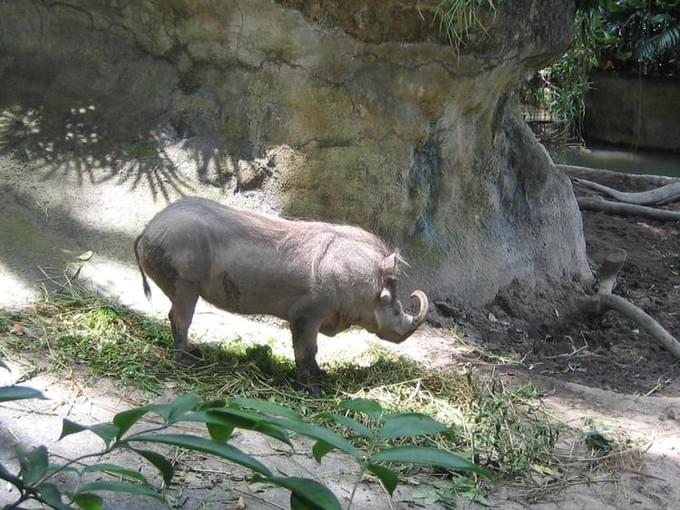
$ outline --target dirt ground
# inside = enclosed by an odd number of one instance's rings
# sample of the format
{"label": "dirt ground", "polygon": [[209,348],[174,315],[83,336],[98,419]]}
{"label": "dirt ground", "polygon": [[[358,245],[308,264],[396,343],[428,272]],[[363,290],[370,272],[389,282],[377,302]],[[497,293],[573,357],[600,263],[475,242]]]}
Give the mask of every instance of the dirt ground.
{"label": "dirt ground", "polygon": [[[581,321],[579,317],[562,327],[553,338],[549,337],[543,342],[541,352],[530,359],[538,360],[539,355],[544,361],[544,369],[558,373],[567,380],[627,393],[646,394],[650,392],[671,396],[680,396],[680,361],[672,357],[647,333],[629,320],[614,312],[608,312],[603,318]],[[676,339],[680,337],[680,222],[665,222],[586,211],[583,216],[588,255],[598,269],[605,256],[616,249],[624,249],[628,254],[627,262],[620,272],[615,292],[640,307],[662,324]],[[639,191],[656,187],[640,179],[619,176],[600,180],[601,184],[625,191]],[[547,357],[570,352],[572,348],[577,349],[587,345],[583,352],[589,351],[592,355],[547,359]],[[680,211],[680,203],[674,203],[663,208]],[[593,195],[578,186],[577,195]]]}
{"label": "dirt ground", "polygon": [[[544,310],[540,295],[527,295],[518,291],[517,286],[511,285],[501,291],[494,303],[481,311],[470,311],[447,301],[435,303],[439,316],[432,320],[435,325],[457,324],[472,336],[478,336],[483,346],[496,355],[521,359],[535,373],[585,385],[630,394],[680,396],[680,361],[670,356],[662,346],[636,324],[616,312],[610,311],[601,316],[590,317],[580,312],[578,305],[580,294],[572,289],[556,289],[552,297],[562,295],[554,310]],[[680,332],[680,223],[617,216],[584,210],[583,219],[588,259],[595,274],[605,257],[616,249],[627,251],[627,260],[619,274],[615,293],[624,297],[647,312],[678,339]],[[640,177],[623,174],[603,175],[599,182],[622,191],[641,191],[658,186]],[[597,196],[597,193],[580,186],[575,186],[576,196]],[[663,207],[680,211],[680,202]]]}
{"label": "dirt ground", "polygon": [[[540,306],[542,296],[525,296],[510,285],[487,309],[474,311],[444,300],[434,304],[430,325],[397,348],[380,342],[366,332],[352,331],[335,339],[321,338],[319,351],[320,361],[336,359],[354,360],[376,343],[431,366],[471,364],[500,373],[507,382],[531,380],[542,390],[547,407],[575,430],[587,430],[593,426],[630,437],[643,449],[610,471],[594,470],[588,479],[564,466],[559,478],[538,477],[531,486],[497,486],[489,497],[492,508],[550,510],[581,508],[680,508],[680,366],[636,326],[610,312],[602,320],[570,315],[574,287],[556,289],[565,299],[552,311]],[[17,308],[33,301],[45,275],[82,265],[79,279],[139,311],[164,318],[169,304],[156,288],[152,302],[145,301],[130,248],[135,235],[153,214],[182,193],[222,197],[239,206],[276,211],[276,207],[260,192],[236,193],[227,185],[222,189],[204,187],[196,179],[192,161],[180,143],[162,142],[162,162],[119,161],[115,171],[104,162],[98,169],[70,154],[63,161],[16,157],[16,149],[0,153],[0,308]],[[589,256],[595,270],[606,253],[619,246],[629,252],[616,292],[638,304],[676,335],[680,336],[678,309],[680,294],[680,234],[678,225],[584,213],[584,226]],[[66,380],[48,373],[26,374],[20,364],[12,363],[13,373],[2,373],[0,384],[21,380],[46,391],[52,402],[0,406],[0,462],[8,462],[13,445],[46,443],[66,457],[83,444],[57,446],[57,424],[64,415],[87,423],[108,418],[115,412],[139,402],[138,396],[107,383],[78,376]],[[198,464],[203,471],[193,471],[183,508],[234,508],[237,495],[247,494],[248,508],[266,508],[287,503],[277,494],[260,493],[240,482],[227,488],[239,475],[224,476],[224,467]],[[245,340],[280,339],[282,352],[291,355],[287,330],[274,321],[254,321],[223,313],[200,303],[192,334],[205,340],[238,336]],[[243,435],[239,440],[253,447],[257,455],[275,459],[287,473],[318,473],[344,501],[356,473],[340,458],[319,469],[303,452],[292,460]],[[407,484],[389,505],[379,484],[363,483],[361,498],[354,508],[436,508],[413,495],[417,486]],[[618,175],[609,185],[625,190],[646,185]],[[77,256],[88,249],[95,253],[90,261],[79,263]],[[111,508],[135,508],[123,500]],[[11,500],[2,486],[0,503]],[[462,500],[462,508],[475,506]]]}

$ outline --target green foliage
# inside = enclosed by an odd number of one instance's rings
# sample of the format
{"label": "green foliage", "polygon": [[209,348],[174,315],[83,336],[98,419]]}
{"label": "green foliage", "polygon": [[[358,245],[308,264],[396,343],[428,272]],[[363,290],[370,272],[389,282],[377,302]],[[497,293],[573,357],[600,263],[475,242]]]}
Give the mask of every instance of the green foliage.
{"label": "green foliage", "polygon": [[[364,414],[373,424],[357,428],[370,436],[364,452],[333,430],[305,422],[292,410],[275,403],[253,399],[236,399],[229,401],[201,402],[196,396],[184,395],[167,404],[146,405],[118,413],[110,423],[87,426],[64,419],[60,438],[87,431],[96,433],[106,445],[102,451],[84,454],[62,465],[49,465],[49,451],[44,445],[18,454],[20,472],[15,476],[0,464],[0,478],[17,488],[21,496],[9,508],[17,508],[24,502],[33,500],[59,510],[99,510],[104,507],[100,492],[119,492],[150,497],[167,503],[164,493],[139,472],[108,462],[83,465],[84,459],[105,457],[115,451],[123,450],[137,454],[158,470],[167,486],[173,481],[174,469],[172,462],[162,454],[139,448],[146,444],[161,444],[209,454],[244,467],[253,472],[252,482],[275,485],[290,490],[291,510],[338,510],[342,507],[334,493],[318,481],[296,477],[275,476],[264,464],[236,447],[214,438],[208,439],[195,435],[164,432],[171,425],[182,422],[204,422],[209,429],[216,418],[220,424],[230,429],[239,428],[258,430],[288,442],[288,431],[316,440],[313,450],[317,463],[333,449],[349,454],[361,467],[362,473],[369,471],[378,477],[391,495],[398,483],[398,475],[384,464],[402,463],[435,466],[450,470],[474,473],[489,478],[489,472],[457,455],[440,449],[414,446],[381,447],[385,440],[393,437],[422,436],[445,431],[446,427],[426,416],[415,414],[385,414],[378,403],[366,399],[344,401],[342,408]],[[162,426],[131,432],[147,413],[154,413],[162,419]],[[55,484],[55,475],[67,472],[74,474],[78,482],[74,492]],[[111,475],[120,479],[88,481],[84,475],[95,472]],[[0,388],[0,402],[17,398],[17,393],[9,393]],[[23,398],[43,398],[38,392],[23,392]]]}
{"label": "green foliage", "polygon": [[17,386],[11,386],[9,387],[0,387],[0,401],[4,402],[7,401],[27,399],[34,398],[45,399],[41,392],[29,387]]}
{"label": "green foliage", "polygon": [[598,70],[633,73],[644,76],[676,76],[680,70],[680,0],[591,0],[579,2],[575,20],[575,38],[569,49],[556,63],[541,71],[532,86],[535,100],[539,107],[548,108],[562,129],[561,134],[568,138],[582,138],[586,94],[591,87],[590,78],[591,71]]}
{"label": "green foliage", "polygon": [[630,72],[646,76],[659,76],[666,77],[677,76],[680,71],[680,2],[676,0],[627,0],[607,1],[602,0],[591,3],[591,11],[602,20],[601,26],[597,27],[601,34],[600,43],[597,48],[602,69],[623,72]]}
{"label": "green foliage", "polygon": [[[0,348],[51,361],[58,369],[71,370],[77,360],[77,370],[106,375],[119,381],[159,393],[169,386],[181,392],[197,393],[198,397],[186,396],[167,404],[153,404],[122,411],[111,422],[85,425],[63,420],[63,435],[94,432],[102,441],[103,452],[89,454],[100,467],[110,464],[105,455],[123,447],[159,472],[166,488],[174,478],[174,466],[168,457],[148,447],[183,443],[187,447],[208,448],[206,441],[224,445],[237,428],[255,431],[289,445],[293,433],[313,439],[313,457],[320,462],[331,451],[345,452],[359,464],[364,473],[378,478],[389,493],[394,490],[400,477],[412,466],[437,462],[445,469],[460,467],[473,487],[483,487],[481,475],[466,458],[504,477],[525,476],[534,464],[545,464],[552,456],[557,432],[539,404],[537,391],[531,385],[508,389],[493,376],[487,377],[454,369],[426,370],[412,362],[377,349],[368,354],[368,363],[336,363],[328,368],[323,399],[311,399],[292,385],[294,367],[290,360],[273,355],[270,346],[250,346],[240,341],[202,346],[202,357],[193,368],[179,368],[172,359],[168,322],[150,319],[94,294],[73,290],[45,296],[45,301],[20,314],[4,315],[0,311]],[[140,420],[148,414],[160,415],[165,427],[179,422],[204,423],[209,439],[167,437],[160,440],[140,440],[138,435],[159,435],[163,431],[139,432]],[[97,504],[97,494],[64,495],[66,504]],[[92,472],[80,472],[71,464],[48,469],[49,484],[55,471],[91,478]],[[215,455],[225,454],[242,465],[251,462],[246,453],[222,448]],[[447,495],[478,496],[459,482],[460,488],[449,488]],[[114,476],[134,485],[148,485],[122,471]],[[10,333],[15,325],[22,324],[27,336],[18,337]],[[423,447],[414,458],[412,450],[391,450],[404,447]],[[260,465],[253,464],[254,472],[267,479]],[[304,497],[294,496],[296,504],[304,505]],[[225,394],[235,397],[228,400],[215,398]],[[116,473],[101,467],[101,473]],[[54,496],[54,487],[44,489]],[[461,452],[462,457],[448,452]]]}
{"label": "green foliage", "polygon": [[457,52],[475,35],[481,33],[486,35],[488,28],[488,23],[481,13],[482,7],[487,7],[488,10],[495,13],[495,6],[493,0],[440,0],[435,11],[435,18],[439,18],[439,27],[440,33],[445,33],[451,45]]}
{"label": "green foliage", "polygon": [[[466,456],[508,478],[526,475],[532,464],[545,462],[552,454],[557,431],[538,403],[538,393],[530,386],[507,389],[494,377],[462,372],[456,368],[430,370],[380,349],[375,349],[358,363],[337,362],[327,367],[324,398],[312,399],[293,385],[294,367],[290,359],[274,355],[269,345],[252,346],[240,341],[203,345],[195,367],[178,367],[172,359],[168,321],[158,321],[140,315],[116,303],[91,293],[76,290],[44,295],[46,300],[19,314],[0,316],[6,327],[0,330],[0,348],[49,361],[59,370],[78,370],[110,377],[117,381],[160,394],[167,386],[181,393],[194,393],[205,400],[224,394],[234,396],[229,407],[219,399],[197,407],[191,413],[181,414],[182,420],[205,423],[211,438],[223,442],[231,437],[234,427],[256,431],[286,443],[289,439],[280,426],[259,420],[258,415],[264,414],[283,420],[293,421],[300,416],[310,416],[315,423],[339,433],[360,451],[372,441],[375,423],[391,423],[382,432],[388,435],[395,415],[405,415],[404,422],[425,423],[428,416],[451,427],[446,432],[410,438],[409,443],[451,451],[464,451]],[[141,407],[118,414],[112,424],[95,424],[86,429],[98,435],[106,443],[120,439],[141,416],[154,411],[152,407]],[[8,333],[16,323],[24,325],[32,341]],[[172,408],[155,406],[156,410],[173,421]],[[313,453],[320,459],[326,454],[320,443]],[[149,454],[148,461],[162,467],[162,461]],[[402,438],[380,440],[401,445]],[[148,451],[142,444],[136,444],[134,450]],[[195,403],[188,397],[182,405],[191,406]],[[73,433],[85,431],[73,424]]]}
{"label": "green foliage", "polygon": [[539,86],[534,89],[539,106],[549,109],[561,129],[562,136],[569,138],[573,137],[581,138],[583,130],[583,122],[585,115],[585,96],[591,86],[589,78],[590,72],[599,65],[596,50],[599,43],[599,28],[602,23],[602,19],[594,11],[588,10],[577,11],[575,22],[575,40],[567,52],[554,64],[540,72],[538,76],[538,82]]}
{"label": "green foliage", "polygon": [[587,446],[595,450],[608,452],[612,449],[613,441],[605,437],[601,432],[595,431],[588,431],[584,436],[584,441]]}

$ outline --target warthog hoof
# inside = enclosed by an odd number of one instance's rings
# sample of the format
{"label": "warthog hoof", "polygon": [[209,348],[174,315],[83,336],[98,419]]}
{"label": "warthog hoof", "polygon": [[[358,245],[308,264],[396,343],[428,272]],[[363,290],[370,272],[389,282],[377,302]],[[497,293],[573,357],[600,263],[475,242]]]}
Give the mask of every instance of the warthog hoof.
{"label": "warthog hoof", "polygon": [[321,398],[321,388],[320,383],[325,374],[317,366],[315,370],[303,370],[305,371],[298,370],[296,379],[301,388],[315,398]]}
{"label": "warthog hoof", "polygon": [[189,368],[195,366],[200,360],[200,351],[196,350],[192,352],[180,351],[175,351],[173,356],[178,365]]}

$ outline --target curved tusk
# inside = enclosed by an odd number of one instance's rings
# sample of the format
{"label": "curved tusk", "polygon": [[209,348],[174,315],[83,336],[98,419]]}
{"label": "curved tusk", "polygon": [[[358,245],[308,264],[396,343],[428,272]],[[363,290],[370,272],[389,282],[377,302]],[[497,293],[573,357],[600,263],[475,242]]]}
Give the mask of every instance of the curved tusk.
{"label": "curved tusk", "polygon": [[424,321],[426,317],[429,307],[429,302],[427,297],[425,293],[420,290],[415,290],[410,296],[411,299],[416,299],[419,303],[419,309],[417,314],[413,319],[413,323],[414,329],[420,326]]}

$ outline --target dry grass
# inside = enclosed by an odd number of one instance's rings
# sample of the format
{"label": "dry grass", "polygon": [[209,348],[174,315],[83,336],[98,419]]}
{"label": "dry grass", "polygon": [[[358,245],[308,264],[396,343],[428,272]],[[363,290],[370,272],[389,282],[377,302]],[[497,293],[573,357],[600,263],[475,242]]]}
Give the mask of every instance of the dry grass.
{"label": "dry grass", "polygon": [[[559,433],[567,428],[548,415],[541,403],[539,391],[530,383],[509,389],[493,372],[485,374],[469,368],[425,369],[408,360],[382,350],[375,350],[367,367],[342,362],[328,367],[323,399],[312,399],[294,385],[294,366],[291,360],[274,355],[268,345],[247,346],[237,341],[203,345],[196,366],[189,368],[179,367],[173,360],[171,349],[172,341],[168,321],[158,321],[137,313],[113,301],[84,290],[68,286],[57,292],[45,293],[42,301],[19,312],[11,313],[0,311],[0,348],[10,357],[21,357],[23,362],[47,358],[52,370],[69,372],[75,367],[96,376],[103,376],[153,394],[162,394],[170,385],[176,393],[191,392],[208,399],[240,396],[271,400],[289,407],[317,421],[323,421],[319,414],[336,410],[339,401],[357,397],[374,399],[391,412],[420,412],[450,426],[449,432],[424,439],[420,443],[458,452],[493,471],[502,479],[528,478],[545,468],[544,477],[532,485],[532,498],[558,483],[570,483],[567,475],[556,476],[556,467],[575,454],[556,449]],[[460,492],[470,493],[470,482],[458,477]],[[590,462],[599,455],[588,455],[582,462]],[[352,431],[339,429],[350,438]],[[366,416],[353,416],[365,422]]]}

